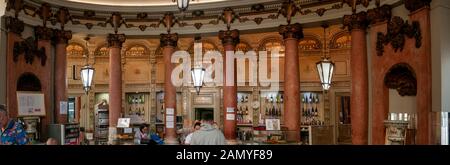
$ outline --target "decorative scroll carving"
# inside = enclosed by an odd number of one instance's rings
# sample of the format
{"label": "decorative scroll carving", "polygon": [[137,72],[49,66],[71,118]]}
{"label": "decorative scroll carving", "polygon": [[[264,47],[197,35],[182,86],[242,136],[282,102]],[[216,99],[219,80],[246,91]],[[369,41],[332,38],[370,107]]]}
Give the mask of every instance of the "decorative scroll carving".
{"label": "decorative scroll carving", "polygon": [[116,47],[121,48],[123,43],[125,42],[126,38],[127,37],[123,34],[109,34],[107,38],[108,43],[108,47]]}
{"label": "decorative scroll carving", "polygon": [[177,46],[178,38],[178,34],[176,33],[171,33],[169,34],[160,34],[160,47],[171,46],[175,47]]}
{"label": "decorative scroll carving", "polygon": [[431,0],[404,0],[405,8],[409,10],[411,13],[415,11],[424,7],[430,6],[430,4]]}
{"label": "decorative scroll carving", "polygon": [[351,48],[351,36],[349,32],[344,30],[344,31],[339,32],[334,35],[333,36],[330,41],[329,47],[331,48],[329,49],[340,49]]}
{"label": "decorative scroll carving", "polygon": [[5,20],[5,25],[7,30],[8,28],[8,31],[15,33],[19,35],[21,35],[21,34],[24,30],[24,22],[16,18],[12,17],[6,17]]}
{"label": "decorative scroll carving", "polygon": [[299,23],[294,23],[296,24],[280,25],[279,28],[279,34],[281,34],[282,35],[284,39],[291,38],[302,39],[304,37],[302,27]]}
{"label": "decorative scroll carving", "polygon": [[354,29],[364,29],[364,31],[367,27],[369,22],[367,18],[367,13],[365,12],[360,12],[355,14],[349,15],[345,15],[343,18],[343,24],[344,28],[347,27],[348,27],[349,32],[350,31]]}
{"label": "decorative scroll carving", "polygon": [[378,56],[382,56],[384,51],[384,46],[390,43],[396,53],[397,52],[399,48],[401,52],[402,51],[404,47],[405,43],[405,37],[412,38],[416,39],[415,40],[415,47],[420,49],[421,45],[421,38],[422,40],[420,25],[418,21],[413,21],[411,25],[408,24],[408,21],[405,21],[401,18],[396,16],[392,18],[388,24],[387,30],[387,34],[382,34],[384,33],[378,32],[377,37],[376,47],[377,53]]}
{"label": "decorative scroll carving", "polygon": [[382,6],[377,8],[371,9],[370,8],[367,12],[367,18],[370,22],[370,24],[375,24],[375,23],[387,21],[391,19],[392,14],[391,10],[391,6],[389,5],[384,5]]}
{"label": "decorative scroll carving", "polygon": [[97,56],[109,56],[109,49],[106,47],[102,47],[100,48],[96,51],[94,55]]}
{"label": "decorative scroll carving", "polygon": [[80,57],[84,55],[84,49],[81,45],[74,43],[70,44],[66,47],[66,52],[68,56],[78,56]]}
{"label": "decorative scroll carving", "polygon": [[240,32],[236,29],[232,30],[222,31],[224,30],[219,31],[219,38],[222,42],[223,45],[227,45],[230,44],[235,46],[236,45],[240,42],[239,33]]}
{"label": "decorative scroll carving", "polygon": [[391,89],[396,89],[400,96],[415,96],[417,93],[417,83],[416,76],[413,70],[408,64],[404,63],[400,63],[393,66],[387,73],[385,77],[384,82],[387,87]]}
{"label": "decorative scroll carving", "polygon": [[29,64],[32,64],[35,56],[41,59],[41,65],[45,67],[47,57],[45,53],[45,49],[44,47],[38,48],[37,43],[37,42],[34,38],[30,37],[29,37],[23,41],[14,43],[13,54],[13,61],[17,63],[18,59],[21,54],[24,54],[25,58],[25,62]]}
{"label": "decorative scroll carving", "polygon": [[71,19],[70,17],[69,10],[67,8],[63,7],[61,7],[58,12],[57,12],[55,17],[56,17],[58,23],[59,21],[61,28],[61,30],[64,30],[64,27],[67,22]]}
{"label": "decorative scroll carving", "polygon": [[7,11],[10,11],[10,9],[14,9],[15,11],[15,18],[17,18],[19,13],[20,13],[20,11],[24,9],[24,4],[23,0],[8,0],[6,8]]}
{"label": "decorative scroll carving", "polygon": [[141,46],[134,46],[132,47],[125,52],[126,56],[143,56],[147,54],[147,51],[145,47]]}

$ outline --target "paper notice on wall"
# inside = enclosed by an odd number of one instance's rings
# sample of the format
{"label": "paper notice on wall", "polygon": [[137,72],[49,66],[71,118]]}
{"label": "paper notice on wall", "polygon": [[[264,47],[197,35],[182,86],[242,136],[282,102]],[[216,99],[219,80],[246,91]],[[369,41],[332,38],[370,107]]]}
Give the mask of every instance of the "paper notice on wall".
{"label": "paper notice on wall", "polygon": [[60,113],[61,115],[66,114],[67,114],[67,108],[68,110],[67,103],[66,101],[60,101]]}
{"label": "paper notice on wall", "polygon": [[174,108],[166,108],[166,114],[169,115],[173,115],[174,113]]}
{"label": "paper notice on wall", "polygon": [[226,120],[235,120],[235,115],[233,114],[226,114]]}
{"label": "paper notice on wall", "polygon": [[170,115],[166,116],[166,121],[169,122],[173,122],[174,121],[174,117],[175,116]]}
{"label": "paper notice on wall", "polygon": [[234,108],[232,107],[227,107],[227,111],[225,112],[229,113],[233,113],[234,112]]}
{"label": "paper notice on wall", "polygon": [[171,122],[167,121],[166,124],[166,128],[174,128],[174,123],[172,120]]}

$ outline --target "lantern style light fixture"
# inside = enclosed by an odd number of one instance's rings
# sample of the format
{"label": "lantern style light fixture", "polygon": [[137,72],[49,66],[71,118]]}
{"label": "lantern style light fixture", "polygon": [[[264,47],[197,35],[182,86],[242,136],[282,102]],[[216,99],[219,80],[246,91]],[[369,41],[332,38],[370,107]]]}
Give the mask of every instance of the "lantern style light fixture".
{"label": "lantern style light fixture", "polygon": [[177,3],[178,8],[182,11],[184,11],[182,12],[186,11],[189,6],[189,1],[190,1],[192,0],[172,0],[172,2],[175,2],[176,1]]}
{"label": "lantern style light fixture", "polygon": [[328,26],[327,24],[323,24],[322,26],[324,29],[324,36],[323,53],[322,60],[316,63],[317,68],[320,79],[323,89],[323,90],[328,91],[331,86],[333,73],[334,67],[334,63],[330,60],[328,59],[326,55],[327,53],[326,46],[327,48],[326,40],[327,42],[326,33],[326,28],[328,28]]}
{"label": "lantern style light fixture", "polygon": [[[81,68],[81,78],[83,86],[83,88],[86,94],[88,93],[91,88],[92,83],[95,70],[92,66],[88,64],[89,53],[87,50],[86,56],[86,64],[85,66]],[[88,40],[91,38],[87,37],[85,38],[86,42],[86,50],[87,48],[87,46]]]}
{"label": "lantern style light fixture", "polygon": [[202,44],[200,36],[195,38],[194,49],[194,66],[191,70],[191,74],[193,82],[193,84],[196,90],[198,96],[199,92],[200,94],[200,89],[203,85],[204,76],[205,72],[205,68],[203,68],[201,63],[202,53]]}

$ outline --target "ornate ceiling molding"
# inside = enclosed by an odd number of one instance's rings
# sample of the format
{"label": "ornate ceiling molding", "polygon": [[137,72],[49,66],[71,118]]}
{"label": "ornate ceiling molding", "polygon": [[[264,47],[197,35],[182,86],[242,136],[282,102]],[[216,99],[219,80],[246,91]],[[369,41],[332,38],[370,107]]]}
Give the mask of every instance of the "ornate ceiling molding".
{"label": "ornate ceiling molding", "polygon": [[[179,13],[175,5],[171,6],[175,10],[163,10],[161,6],[154,10],[139,10],[138,7],[134,7],[127,11],[125,7],[121,7],[115,6],[118,10],[109,9],[108,6],[92,7],[96,5],[82,6],[67,6],[66,1],[46,0],[39,1],[35,0],[24,0],[24,5],[17,7],[22,18],[26,23],[34,26],[43,25],[42,20],[37,19],[38,9],[42,7],[43,3],[49,3],[53,17],[43,17],[52,23],[47,27],[54,27],[58,22],[62,28],[69,29],[75,33],[80,32],[95,34],[102,34],[109,33],[116,30],[127,35],[142,35],[142,31],[147,35],[152,35],[156,36],[165,32],[161,21],[166,11],[174,11],[174,17],[179,19],[178,25],[173,26],[170,30],[182,34],[209,33],[217,33],[217,29],[225,29],[226,25],[220,22],[220,16],[223,12],[224,6],[231,7],[235,13],[237,20],[233,22],[233,28],[241,31],[249,30],[275,28],[286,22],[285,18],[278,17],[278,12],[282,5],[282,1],[272,0],[264,0],[256,2],[252,1],[233,1],[220,5],[214,6],[215,3],[198,5],[198,6],[205,5],[204,8],[196,8],[194,4],[189,8],[192,10],[183,15]],[[345,15],[351,14],[351,9],[340,0],[301,0],[296,2],[296,6],[299,7],[298,14],[291,18],[293,23],[299,23],[303,24],[319,22],[333,19],[338,19]],[[121,24],[126,26],[116,26],[111,23],[111,13],[118,12],[121,17]],[[383,4],[397,4],[402,0],[384,0]],[[10,7],[9,15],[14,15],[16,8]],[[364,5],[358,5],[357,10],[365,10]],[[376,4],[370,3],[367,8],[373,8]],[[21,0],[10,0],[12,2]],[[67,8],[68,13],[64,12]]]}

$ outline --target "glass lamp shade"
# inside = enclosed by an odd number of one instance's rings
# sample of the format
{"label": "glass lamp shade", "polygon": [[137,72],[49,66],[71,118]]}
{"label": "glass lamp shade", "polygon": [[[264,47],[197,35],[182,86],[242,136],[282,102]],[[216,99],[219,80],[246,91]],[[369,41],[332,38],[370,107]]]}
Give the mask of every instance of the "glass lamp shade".
{"label": "glass lamp shade", "polygon": [[191,0],[175,0],[177,1],[177,5],[178,7],[181,11],[185,11],[188,7],[189,5],[189,1]]}
{"label": "glass lamp shade", "polygon": [[324,90],[328,90],[331,86],[332,77],[333,75],[334,63],[327,59],[323,59],[323,60],[316,63],[317,68],[321,83]]}
{"label": "glass lamp shade", "polygon": [[81,78],[83,85],[83,89],[84,89],[86,93],[90,90],[92,84],[93,76],[95,71],[93,67],[89,65],[85,65],[81,70]]}
{"label": "glass lamp shade", "polygon": [[203,85],[203,81],[204,77],[205,69],[200,67],[194,67],[196,68],[192,68],[191,71],[192,81],[193,79],[195,89],[196,89],[197,94],[199,94],[200,90],[200,89]]}

